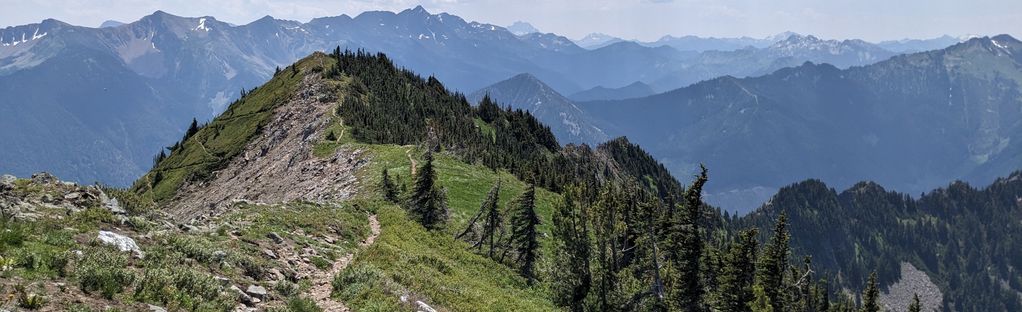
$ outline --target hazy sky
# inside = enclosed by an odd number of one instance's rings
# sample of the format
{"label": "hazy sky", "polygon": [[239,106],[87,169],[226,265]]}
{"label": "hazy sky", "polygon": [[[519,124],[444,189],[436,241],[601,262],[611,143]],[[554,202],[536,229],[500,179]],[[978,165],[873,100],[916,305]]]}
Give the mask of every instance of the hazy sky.
{"label": "hazy sky", "polygon": [[213,16],[220,20],[242,25],[265,15],[305,22],[314,17],[331,16],[343,14],[354,15],[367,10],[400,11],[420,4],[433,13],[448,12],[472,21],[504,25],[520,20],[529,22],[544,32],[553,32],[575,39],[591,32],[600,32],[631,39],[653,40],[663,35],[741,36],[764,37],[788,30],[828,38],[860,38],[870,40],[935,37],[943,34],[960,35],[969,34],[992,35],[1006,33],[1022,39],[1022,0],[777,0],[536,0],[190,0],[144,1],[140,0],[0,0],[0,27],[38,22],[46,18],[54,18],[73,24],[93,27],[108,19],[131,22],[158,9],[184,16]]}

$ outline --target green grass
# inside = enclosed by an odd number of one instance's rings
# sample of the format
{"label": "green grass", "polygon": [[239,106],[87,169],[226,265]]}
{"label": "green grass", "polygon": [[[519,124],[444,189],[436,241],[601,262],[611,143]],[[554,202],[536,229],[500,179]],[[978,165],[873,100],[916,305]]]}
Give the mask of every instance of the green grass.
{"label": "green grass", "polygon": [[[404,183],[410,190],[412,183],[410,156],[420,163],[422,152],[411,146],[381,145],[347,143],[334,146],[366,150],[371,158],[371,162],[357,173],[361,188],[356,201],[378,213],[383,232],[374,245],[357,254],[350,267],[335,279],[335,294],[358,311],[388,311],[415,308],[409,303],[401,303],[396,299],[403,295],[411,296],[410,302],[421,299],[434,307],[454,311],[548,311],[557,310],[542,285],[529,287],[518,274],[506,266],[467,250],[469,245],[453,238],[477,211],[485,197],[497,179],[501,180],[500,204],[505,210],[528,186],[506,171],[495,172],[483,166],[467,164],[446,153],[437,154],[434,161],[440,187],[446,188],[451,217],[445,232],[429,232],[407,217],[401,208],[382,199],[379,186],[382,171],[385,167],[399,188]],[[537,187],[537,209],[543,223],[540,230],[549,233],[551,211],[561,195]]]}
{"label": "green grass", "polygon": [[352,264],[340,275],[335,278],[335,293],[357,311],[390,311],[407,310],[413,307],[410,303],[402,303],[397,299],[403,295],[408,296],[410,302],[422,300],[434,307],[450,311],[557,311],[542,288],[528,287],[524,280],[508,268],[491,260],[468,251],[464,243],[455,240],[447,233],[428,232],[406,216],[403,210],[394,205],[380,206],[378,217],[383,230],[376,243],[357,255]]}
{"label": "green grass", "polygon": [[481,132],[484,136],[489,137],[492,141],[496,141],[496,133],[494,127],[480,118],[476,117],[478,118],[474,118],[474,122],[476,126]]}
{"label": "green grass", "polygon": [[297,75],[293,75],[290,70],[284,70],[262,86],[228,107],[226,111],[197,132],[194,136],[185,141],[180,149],[170,155],[155,168],[136,182],[134,187],[135,191],[156,202],[161,202],[172,197],[187,180],[201,180],[207,178],[210,174],[242,151],[250,140],[260,133],[262,127],[268,123],[273,114],[273,110],[294,94],[302,79],[310,71],[331,66],[334,60],[323,54],[317,53],[296,63],[300,71]]}

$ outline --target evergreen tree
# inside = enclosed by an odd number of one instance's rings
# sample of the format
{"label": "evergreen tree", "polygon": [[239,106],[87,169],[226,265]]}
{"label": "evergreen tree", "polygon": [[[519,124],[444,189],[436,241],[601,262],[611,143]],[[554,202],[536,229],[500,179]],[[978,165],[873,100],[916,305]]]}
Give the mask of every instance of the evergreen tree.
{"label": "evergreen tree", "polygon": [[921,305],[920,300],[918,296],[918,294],[914,294],[912,301],[908,307],[908,312],[920,312],[921,310]]}
{"label": "evergreen tree", "polygon": [[767,296],[774,311],[785,311],[787,301],[784,284],[784,274],[787,268],[787,261],[789,254],[789,234],[786,225],[786,216],[782,213],[778,218],[771,238],[765,249],[757,270],[757,282]]}
{"label": "evergreen tree", "polygon": [[771,312],[775,311],[774,306],[769,296],[762,285],[757,284],[753,288],[753,295],[754,299],[748,303],[749,311],[756,312]]}
{"label": "evergreen tree", "polygon": [[754,300],[753,288],[755,273],[755,264],[758,245],[756,238],[757,232],[754,228],[740,233],[738,241],[733,243],[725,257],[721,272],[718,276],[717,300],[716,309],[723,311],[742,312],[751,311],[748,303]]}
{"label": "evergreen tree", "polygon": [[448,216],[448,211],[445,194],[435,185],[436,179],[436,175],[434,167],[432,163],[433,159],[432,153],[427,151],[421,166],[417,169],[418,170],[409,208],[411,216],[426,228],[432,230],[442,229],[446,224]]}
{"label": "evergreen tree", "polygon": [[495,120],[500,116],[501,110],[499,106],[495,103],[492,100],[488,93],[487,93],[480,102],[478,106],[478,114],[481,119],[487,123],[491,123]]}
{"label": "evergreen tree", "polygon": [[866,312],[880,312],[879,299],[879,288],[877,278],[877,274],[875,271],[870,274],[866,287],[863,292],[862,299],[863,302],[861,311]]}
{"label": "evergreen tree", "polygon": [[705,309],[703,302],[703,290],[700,265],[703,252],[703,245],[699,222],[702,215],[702,204],[701,199],[702,187],[707,181],[707,169],[701,166],[701,173],[689,188],[684,193],[684,210],[682,214],[676,214],[674,218],[681,218],[681,220],[673,222],[673,226],[669,229],[674,250],[672,263],[678,272],[675,277],[673,299],[675,308],[681,311],[701,311]]}
{"label": "evergreen tree", "polygon": [[494,258],[500,243],[500,238],[503,234],[503,216],[499,208],[499,203],[500,181],[498,180],[493,186],[482,203],[478,212],[470,221],[468,225],[464,231],[455,237],[458,239],[465,239],[474,245],[471,246],[481,252],[485,249],[487,250],[485,254],[490,258]]}
{"label": "evergreen tree", "polygon": [[585,310],[585,300],[589,293],[592,283],[592,278],[589,264],[591,255],[587,212],[576,204],[573,198],[576,194],[565,192],[563,202],[555,208],[553,219],[553,262],[557,267],[553,268],[551,275],[552,289],[556,303],[572,312],[581,312]]}
{"label": "evergreen tree", "polygon": [[388,169],[384,168],[382,171],[381,185],[381,189],[383,193],[384,198],[390,202],[397,203],[399,199],[398,191],[396,186],[391,179],[388,172]]}
{"label": "evergreen tree", "polygon": [[191,137],[198,132],[199,128],[197,121],[194,117],[182,140],[182,142],[186,141],[187,140]]}
{"label": "evergreen tree", "polygon": [[535,188],[531,183],[517,201],[517,207],[510,221],[511,231],[512,231],[510,245],[511,249],[514,253],[515,257],[514,262],[519,269],[520,274],[525,277],[530,285],[536,281],[535,266],[539,256],[539,247],[537,227],[540,221],[535,210]]}
{"label": "evergreen tree", "polygon": [[335,134],[331,129],[326,136],[325,139],[326,141],[333,142],[337,140],[337,138]]}
{"label": "evergreen tree", "polygon": [[828,284],[826,280],[821,280],[816,287],[816,312],[825,312],[830,311],[831,305],[829,294],[829,289]]}

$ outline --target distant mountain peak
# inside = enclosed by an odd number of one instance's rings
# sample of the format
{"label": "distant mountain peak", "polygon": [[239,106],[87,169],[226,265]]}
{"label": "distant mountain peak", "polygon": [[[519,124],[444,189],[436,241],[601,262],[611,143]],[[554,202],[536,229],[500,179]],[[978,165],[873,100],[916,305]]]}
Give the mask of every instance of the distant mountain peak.
{"label": "distant mountain peak", "polygon": [[407,9],[397,14],[401,16],[407,15],[416,16],[429,16],[433,15],[422,6],[418,4],[415,8]]}
{"label": "distant mountain peak", "polygon": [[617,42],[624,41],[623,39],[602,33],[591,33],[578,40],[574,40],[575,44],[581,47],[588,49],[594,49],[606,46]]}
{"label": "distant mountain peak", "polygon": [[117,27],[123,25],[125,25],[125,23],[119,21],[113,20],[108,20],[106,21],[105,21],[99,25],[99,28],[110,28]]}
{"label": "distant mountain peak", "polygon": [[540,31],[532,25],[530,23],[521,21],[516,21],[511,25],[506,27],[507,30],[511,32],[517,36],[521,36],[534,33],[539,33]]}

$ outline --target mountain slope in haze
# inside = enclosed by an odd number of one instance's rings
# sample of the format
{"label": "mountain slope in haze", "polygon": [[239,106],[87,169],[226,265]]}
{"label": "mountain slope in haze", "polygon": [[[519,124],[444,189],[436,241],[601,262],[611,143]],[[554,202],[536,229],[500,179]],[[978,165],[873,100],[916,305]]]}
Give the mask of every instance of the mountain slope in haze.
{"label": "mountain slope in haze", "polygon": [[929,39],[908,39],[884,41],[877,43],[877,45],[887,50],[899,53],[911,53],[918,52],[941,49],[967,40],[969,38],[958,38],[947,35]]}
{"label": "mountain slope in haze", "polygon": [[478,103],[488,96],[501,105],[508,105],[513,108],[527,110],[539,120],[548,125],[561,143],[586,143],[593,145],[607,141],[608,135],[595,125],[590,116],[575,105],[573,101],[563,96],[530,74],[520,74],[506,80],[476,91],[468,96],[469,100],[474,103]]}
{"label": "mountain slope in haze", "polygon": [[506,27],[506,29],[517,36],[521,36],[533,33],[541,32],[528,22],[517,21],[511,25]]}
{"label": "mountain slope in haze", "polygon": [[[963,182],[956,182],[914,198],[906,194],[886,190],[876,183],[860,182],[839,193],[819,180],[808,180],[784,187],[763,207],[733,224],[739,227],[756,226],[764,232],[769,230],[778,214],[786,214],[791,227],[793,253],[808,255],[821,274],[840,277],[831,280],[832,286],[856,289],[862,285],[863,279],[846,277],[863,276],[874,270],[878,272],[880,283],[887,292],[905,290],[909,295],[885,308],[904,312],[914,291],[925,301],[924,311],[940,307],[944,311],[1014,311],[1022,309],[1022,280],[1016,269],[1022,264],[1022,220],[1019,216],[1022,211],[1022,172],[1016,172],[1005,178],[999,178],[986,188],[975,188]],[[901,285],[906,266],[926,272],[921,280],[926,283]],[[935,293],[929,292],[934,285],[941,289]]]}
{"label": "mountain slope in haze", "polygon": [[811,35],[792,34],[782,40],[774,42],[763,48],[748,47],[729,51],[704,51],[692,59],[686,61],[683,69],[648,83],[657,90],[670,90],[704,80],[725,76],[746,77],[765,75],[782,68],[797,66],[807,62],[832,64],[840,68],[866,65],[884,60],[896,54],[873,44],[860,40],[823,40]]}
{"label": "mountain slope in haze", "polygon": [[[699,162],[716,169],[715,179],[707,186],[710,194],[754,189],[758,187],[777,188],[790,182],[815,177],[844,188],[860,180],[871,179],[900,192],[919,193],[959,178],[974,183],[988,183],[998,175],[1018,169],[1022,123],[1019,109],[1022,80],[1022,43],[1006,35],[992,37],[978,38],[941,50],[894,57],[881,63],[842,70],[828,64],[808,64],[753,78],[721,77],[677,90],[640,99],[582,103],[578,105],[598,119],[603,129],[628,129],[622,133],[648,149],[678,175],[690,174]],[[749,203],[743,207],[726,207],[747,212],[757,204]]]}
{"label": "mountain slope in haze", "polygon": [[656,93],[650,86],[640,81],[618,88],[608,88],[601,86],[596,87],[570,95],[569,98],[574,101],[616,100],[649,96]]}
{"label": "mountain slope in haze", "polygon": [[573,41],[578,45],[583,48],[588,49],[596,49],[604,47],[608,45],[624,41],[623,39],[605,34],[599,33],[591,33],[580,39]]}

